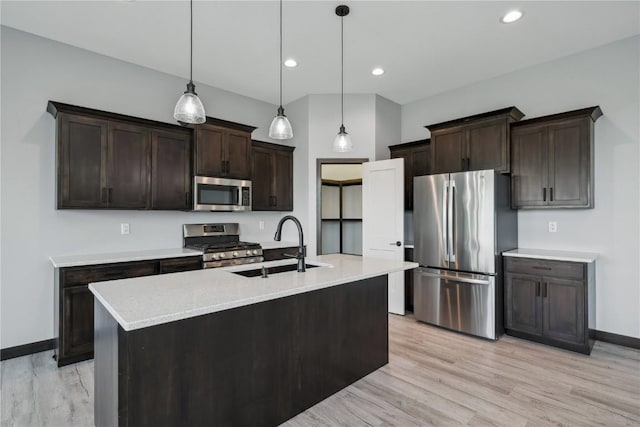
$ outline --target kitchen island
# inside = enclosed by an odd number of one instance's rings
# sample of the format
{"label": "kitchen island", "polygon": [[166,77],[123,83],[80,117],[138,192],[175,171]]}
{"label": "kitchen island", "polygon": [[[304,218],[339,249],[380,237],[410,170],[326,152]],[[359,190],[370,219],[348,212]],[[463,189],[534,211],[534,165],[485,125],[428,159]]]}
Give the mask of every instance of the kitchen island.
{"label": "kitchen island", "polygon": [[[95,422],[97,426],[253,425],[273,426],[281,423],[388,363],[388,303],[387,274],[417,267],[416,263],[398,262],[343,255],[328,255],[306,260],[318,266],[301,273],[294,271],[250,278],[237,274],[233,270],[255,269],[257,265],[203,270],[90,284],[95,297]],[[288,263],[292,261],[278,261],[267,265]]]}

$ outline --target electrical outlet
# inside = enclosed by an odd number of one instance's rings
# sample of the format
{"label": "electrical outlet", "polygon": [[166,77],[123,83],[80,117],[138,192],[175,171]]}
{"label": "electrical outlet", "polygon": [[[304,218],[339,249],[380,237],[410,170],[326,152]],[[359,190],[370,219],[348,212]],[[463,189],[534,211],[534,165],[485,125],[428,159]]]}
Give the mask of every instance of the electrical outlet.
{"label": "electrical outlet", "polygon": [[265,225],[264,221],[259,221],[259,228],[260,230],[264,230],[265,226]]}
{"label": "electrical outlet", "polygon": [[550,221],[548,224],[548,230],[550,233],[554,233],[557,232],[557,222],[553,221]]}
{"label": "electrical outlet", "polygon": [[127,223],[121,223],[121,235],[126,235],[130,234],[130,225]]}

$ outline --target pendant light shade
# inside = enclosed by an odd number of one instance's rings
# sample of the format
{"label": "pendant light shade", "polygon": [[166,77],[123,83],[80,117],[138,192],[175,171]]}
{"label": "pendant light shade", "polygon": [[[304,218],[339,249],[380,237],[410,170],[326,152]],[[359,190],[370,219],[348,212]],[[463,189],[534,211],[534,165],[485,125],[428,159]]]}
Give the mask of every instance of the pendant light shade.
{"label": "pendant light shade", "polygon": [[349,152],[353,150],[353,145],[350,137],[345,129],[344,122],[344,31],[343,18],[348,15],[350,10],[348,6],[344,5],[340,5],[335,9],[335,13],[341,18],[341,125],[339,129],[339,132],[336,137],[333,144],[333,151],[338,152]]}
{"label": "pendant light shade", "polygon": [[269,131],[269,136],[272,138],[281,140],[290,139],[293,137],[293,132],[292,127],[288,119],[284,113],[284,109],[282,105],[282,69],[283,65],[282,44],[282,0],[280,0],[280,60],[279,64],[280,78],[280,105],[277,111],[277,113],[272,122]]}
{"label": "pendant light shade", "polygon": [[206,116],[204,107],[201,101],[195,91],[195,86],[192,79],[193,59],[193,0],[190,0],[190,12],[191,16],[190,21],[190,79],[187,85],[187,89],[179,99],[174,110],[174,118],[181,123],[190,124],[200,124],[206,122]]}
{"label": "pendant light shade", "polygon": [[338,134],[334,140],[333,147],[333,151],[338,152],[348,152],[353,150],[353,145],[350,137],[346,131],[343,125],[340,128],[340,129]]}
{"label": "pendant light shade", "polygon": [[293,136],[293,131],[290,123],[284,112],[283,106],[279,106],[277,115],[274,118],[271,124],[269,131],[269,137],[276,139],[291,139]]}

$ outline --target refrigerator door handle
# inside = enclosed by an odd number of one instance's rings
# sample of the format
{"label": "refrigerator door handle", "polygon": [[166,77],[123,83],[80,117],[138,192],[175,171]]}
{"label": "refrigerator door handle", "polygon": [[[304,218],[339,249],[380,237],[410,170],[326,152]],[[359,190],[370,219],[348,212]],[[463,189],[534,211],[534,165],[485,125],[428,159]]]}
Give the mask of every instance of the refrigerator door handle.
{"label": "refrigerator door handle", "polygon": [[454,246],[455,238],[454,240],[455,218],[455,180],[449,180],[448,205],[448,217],[447,221],[448,225],[448,230],[447,234],[448,240],[448,260],[455,263],[455,250]]}
{"label": "refrigerator door handle", "polygon": [[470,278],[458,276],[443,274],[421,271],[420,275],[428,277],[432,277],[439,278],[443,280],[449,280],[461,283],[477,284],[484,285],[492,285],[492,279],[482,279]]}
{"label": "refrigerator door handle", "polygon": [[449,181],[445,180],[443,184],[442,195],[442,235],[442,246],[445,251],[445,261],[449,262],[449,250],[447,244],[447,232],[448,222],[447,207],[448,195]]}

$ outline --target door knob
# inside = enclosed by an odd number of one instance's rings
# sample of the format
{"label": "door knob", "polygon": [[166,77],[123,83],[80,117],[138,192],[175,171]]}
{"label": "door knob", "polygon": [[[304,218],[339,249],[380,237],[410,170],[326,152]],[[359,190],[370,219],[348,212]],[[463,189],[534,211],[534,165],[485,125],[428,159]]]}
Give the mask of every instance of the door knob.
{"label": "door knob", "polygon": [[399,247],[403,244],[399,241],[394,242],[396,243],[390,243],[390,245],[397,246]]}

